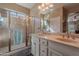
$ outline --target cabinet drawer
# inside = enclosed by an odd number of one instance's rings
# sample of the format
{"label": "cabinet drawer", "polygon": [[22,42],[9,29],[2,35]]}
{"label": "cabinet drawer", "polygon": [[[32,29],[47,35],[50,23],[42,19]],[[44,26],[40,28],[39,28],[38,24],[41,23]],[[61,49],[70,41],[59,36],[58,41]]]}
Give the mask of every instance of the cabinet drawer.
{"label": "cabinet drawer", "polygon": [[47,46],[47,40],[43,39],[40,39],[40,45],[43,46]]}
{"label": "cabinet drawer", "polygon": [[61,43],[50,41],[48,41],[48,47],[52,49],[61,49],[62,48]]}
{"label": "cabinet drawer", "polygon": [[59,52],[55,50],[51,49],[49,49],[48,52],[48,56],[61,56],[63,55]]}
{"label": "cabinet drawer", "polygon": [[40,53],[40,56],[47,56],[47,54],[45,53]]}
{"label": "cabinet drawer", "polygon": [[40,51],[40,56],[47,56],[47,48],[41,48]]}
{"label": "cabinet drawer", "polygon": [[47,47],[42,47],[44,46],[40,47],[40,50],[47,50]]}
{"label": "cabinet drawer", "polygon": [[54,43],[52,41],[48,41],[48,47],[50,48],[54,48]]}

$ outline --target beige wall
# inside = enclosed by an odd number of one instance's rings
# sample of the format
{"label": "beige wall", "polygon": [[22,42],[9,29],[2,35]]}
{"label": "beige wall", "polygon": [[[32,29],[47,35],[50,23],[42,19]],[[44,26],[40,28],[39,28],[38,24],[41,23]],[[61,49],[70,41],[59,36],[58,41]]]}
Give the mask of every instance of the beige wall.
{"label": "beige wall", "polygon": [[30,14],[30,10],[26,8],[20,6],[15,3],[0,3],[0,8],[6,8],[14,10],[21,12],[28,14]]}
{"label": "beige wall", "polygon": [[63,15],[63,4],[55,4],[54,9],[51,13],[50,15],[50,19],[53,18],[60,17],[60,25],[59,23],[60,27],[60,32],[63,32],[63,20],[64,22]]}

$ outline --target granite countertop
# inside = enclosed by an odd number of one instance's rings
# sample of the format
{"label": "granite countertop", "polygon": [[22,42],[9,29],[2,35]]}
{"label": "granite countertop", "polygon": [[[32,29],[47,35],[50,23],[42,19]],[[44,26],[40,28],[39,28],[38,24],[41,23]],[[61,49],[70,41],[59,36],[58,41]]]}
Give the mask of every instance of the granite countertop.
{"label": "granite countertop", "polygon": [[39,34],[40,33],[36,34],[37,37],[42,38],[44,39],[53,41],[59,43],[71,46],[79,48],[79,38],[74,39],[61,36],[62,35],[58,35],[54,34],[56,35],[50,34],[41,34],[43,33]]}

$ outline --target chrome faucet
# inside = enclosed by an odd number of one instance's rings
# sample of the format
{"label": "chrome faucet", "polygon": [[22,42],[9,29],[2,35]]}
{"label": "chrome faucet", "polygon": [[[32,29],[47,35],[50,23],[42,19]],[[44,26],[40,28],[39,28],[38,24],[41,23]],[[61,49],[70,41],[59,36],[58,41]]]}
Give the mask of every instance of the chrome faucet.
{"label": "chrome faucet", "polygon": [[67,32],[66,36],[67,34],[67,38],[72,38],[74,41],[75,38],[73,34],[72,35],[70,31],[70,33]]}
{"label": "chrome faucet", "polygon": [[70,38],[70,35],[67,31],[66,33],[66,37],[69,38]]}
{"label": "chrome faucet", "polygon": [[75,36],[72,34],[71,33],[71,37],[74,41],[75,40]]}

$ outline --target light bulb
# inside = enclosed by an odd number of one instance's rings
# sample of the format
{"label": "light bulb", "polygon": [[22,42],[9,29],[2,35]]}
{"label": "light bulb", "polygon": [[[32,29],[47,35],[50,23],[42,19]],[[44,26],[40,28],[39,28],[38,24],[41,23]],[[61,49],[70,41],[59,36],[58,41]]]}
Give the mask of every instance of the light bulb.
{"label": "light bulb", "polygon": [[44,3],[42,3],[42,7],[44,7]]}
{"label": "light bulb", "polygon": [[42,10],[45,11],[45,9]]}
{"label": "light bulb", "polygon": [[45,8],[48,9],[48,7]]}
{"label": "light bulb", "polygon": [[50,6],[49,4],[49,7],[53,7],[52,3]]}
{"label": "light bulb", "polygon": [[40,5],[38,8],[39,9],[41,9]]}

